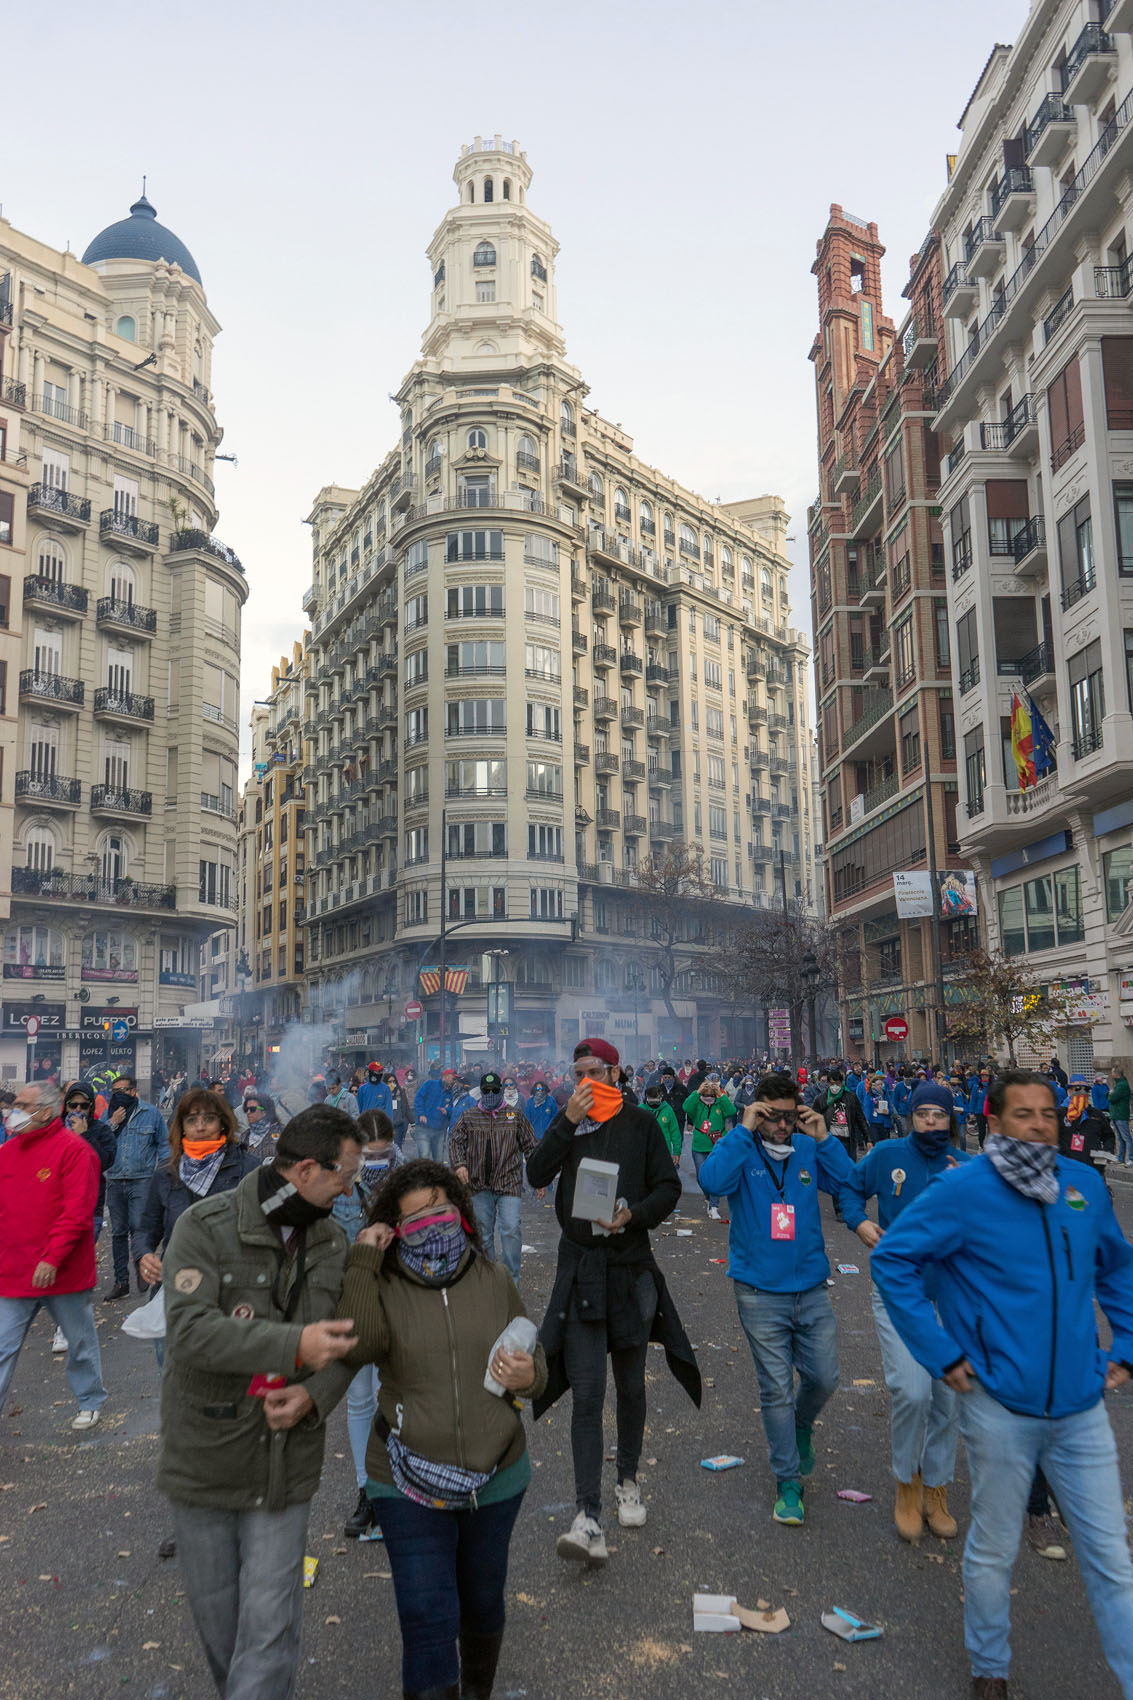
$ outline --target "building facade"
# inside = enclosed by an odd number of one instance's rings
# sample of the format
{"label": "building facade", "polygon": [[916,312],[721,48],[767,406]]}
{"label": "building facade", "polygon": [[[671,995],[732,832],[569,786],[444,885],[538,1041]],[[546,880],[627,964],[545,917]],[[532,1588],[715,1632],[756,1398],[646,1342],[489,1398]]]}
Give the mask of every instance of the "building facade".
{"label": "building facade", "polygon": [[[935,425],[946,455],[941,489],[957,682],[958,740],[964,773],[960,841],[979,872],[990,942],[1072,991],[1082,1019],[1068,1057],[1076,1068],[1133,1052],[1133,918],[1127,902],[1133,870],[1133,718],[1133,347],[1129,242],[1133,200],[1133,5],[1042,0],[1033,5],[1016,46],[995,48],[963,115],[961,149],[933,220],[944,244],[941,335],[948,348],[948,375],[937,390]],[[1054,770],[1023,790],[1011,749],[1012,698],[1027,692],[1055,735]]]}
{"label": "building facade", "polygon": [[421,970],[452,966],[465,989],[444,1009],[446,1053],[458,1036],[464,1053],[546,1057],[566,1052],[582,1031],[602,1031],[641,1050],[750,1050],[757,1037],[751,1013],[728,1003],[714,937],[694,904],[682,921],[678,973],[667,986],[643,866],[691,845],[719,910],[736,916],[775,901],[781,850],[790,898],[811,903],[813,842],[805,638],[789,623],[785,513],[777,497],[714,505],[641,462],[627,433],[585,407],[586,385],[568,358],[556,313],[554,234],[527,202],[532,169],[516,145],[496,138],[466,146],[454,172],[459,198],[430,241],[431,313],[420,356],[397,392],[401,437],[361,491],[324,487],[311,510],[315,578],[303,602],[311,618],[306,909],[309,1013],[365,1038],[365,1049],[420,1039],[427,1058],[440,1050],[441,994],[425,995],[425,1018],[409,1036],[396,1030],[394,1013],[422,994]]}
{"label": "building facade", "polygon": [[[825,909],[841,934],[843,1045],[848,1055],[942,1055],[950,975],[979,937],[973,921],[898,915],[893,874],[905,870],[928,875],[933,891],[946,871],[958,868],[957,758],[945,559],[939,515],[940,457],[932,420],[939,374],[940,243],[930,234],[913,260],[905,295],[912,304],[896,330],[882,303],[879,231],[834,206],[816,253],[820,329],[810,352],[815,371],[820,490],[809,521],[819,752],[823,788]],[[888,1041],[884,1023],[895,1016],[908,1024],[905,1042]]]}
{"label": "building facade", "polygon": [[72,1075],[110,1059],[147,1081],[158,1062],[174,1067],[181,1056],[180,1011],[196,994],[200,939],[232,914],[241,610],[247,594],[243,567],[212,534],[217,515],[211,469],[221,437],[210,388],[213,339],[218,331],[190,251],[162,226],[144,195],[125,219],[96,236],[80,261],[0,222],[0,274],[5,274],[0,397],[0,588],[3,592],[0,817],[5,886],[1,1070],[5,1081],[23,1076],[28,1018],[39,1024],[34,1065]]}

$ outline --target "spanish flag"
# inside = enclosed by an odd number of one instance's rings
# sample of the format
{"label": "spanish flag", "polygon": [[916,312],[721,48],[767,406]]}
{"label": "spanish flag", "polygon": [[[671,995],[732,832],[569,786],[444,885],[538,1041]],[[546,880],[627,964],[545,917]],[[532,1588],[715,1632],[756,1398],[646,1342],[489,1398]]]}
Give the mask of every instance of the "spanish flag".
{"label": "spanish flag", "polygon": [[1033,749],[1034,740],[1031,714],[1019,694],[1015,692],[1012,697],[1011,712],[1011,737],[1012,753],[1019,776],[1020,790],[1024,792],[1035,785],[1037,780]]}

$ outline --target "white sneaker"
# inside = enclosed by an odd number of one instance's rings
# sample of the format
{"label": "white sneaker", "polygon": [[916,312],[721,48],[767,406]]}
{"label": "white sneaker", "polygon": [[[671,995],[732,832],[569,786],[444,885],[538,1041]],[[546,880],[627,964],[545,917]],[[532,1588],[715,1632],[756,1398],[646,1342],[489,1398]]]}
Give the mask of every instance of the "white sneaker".
{"label": "white sneaker", "polygon": [[97,1425],[100,1419],[100,1412],[96,1409],[81,1410],[72,1421],[71,1426],[73,1430],[84,1430],[92,1428]]}
{"label": "white sneaker", "polygon": [[619,1523],[622,1527],[635,1528],[644,1526],[647,1515],[646,1508],[642,1502],[638,1485],[635,1480],[628,1480],[616,1486],[615,1493]]}
{"label": "white sneaker", "polygon": [[569,1532],[559,1537],[556,1550],[559,1557],[568,1560],[583,1562],[595,1568],[606,1563],[608,1555],[604,1532],[596,1519],[581,1511],[576,1516]]}
{"label": "white sneaker", "polygon": [[52,1342],[51,1350],[53,1354],[65,1354],[69,1346],[64,1332],[61,1327],[56,1327]]}
{"label": "white sneaker", "polygon": [[707,1214],[709,1220],[720,1221],[721,1217],[719,1209],[715,1206],[709,1206]]}

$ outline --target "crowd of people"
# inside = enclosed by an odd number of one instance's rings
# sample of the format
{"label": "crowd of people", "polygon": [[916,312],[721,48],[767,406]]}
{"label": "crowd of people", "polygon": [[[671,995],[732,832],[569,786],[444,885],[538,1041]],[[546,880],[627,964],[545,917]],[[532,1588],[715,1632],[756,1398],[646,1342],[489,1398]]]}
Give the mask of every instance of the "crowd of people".
{"label": "crowd of people", "polygon": [[[28,1083],[0,1107],[0,1409],[38,1308],[55,1321],[81,1430],[97,1425],[106,1396],[94,1317],[95,1245],[107,1215],[113,1276],[104,1303],[136,1292],[159,1302],[162,1418],[158,1482],[172,1509],[169,1540],[221,1700],[274,1700],[296,1689],[309,1506],[321,1476],[327,1416],[344,1399],[357,1492],[345,1533],[386,1542],[401,1629],[406,1700],[489,1697],[503,1638],[508,1546],[531,1475],[525,1411],[535,1420],[568,1393],[576,1515],[556,1546],[565,1564],[605,1565],[603,1409],[609,1372],[615,1389],[614,1516],[629,1530],[648,1520],[637,1477],[647,1417],[646,1364],[651,1342],[695,1405],[703,1388],[696,1357],[649,1239],[680,1203],[686,1141],[709,1220],[728,1225],[727,1272],[756,1373],[777,1525],[804,1527],[816,1423],[840,1382],[827,1235],[853,1235],[871,1253],[872,1306],[890,1402],[895,1533],[906,1543],[960,1534],[949,1493],[962,1437],[972,1486],[964,1559],[964,1621],[974,1697],[1008,1696],[1010,1573],[1023,1532],[1044,1557],[1063,1557],[1072,1539],[1108,1662],[1133,1700],[1133,1581],[1116,1452],[1104,1399],[1133,1375],[1133,1252],[1115,1218],[1104,1169],[1130,1161],[1129,1090],[1123,1068],[1068,1078],[1054,1058],[1045,1072],[904,1065],[873,1070],[833,1058],[789,1073],[767,1060],[625,1064],[608,1040],[588,1038],[565,1065],[487,1070],[471,1081],[438,1064],[423,1076],[373,1063],[351,1078],[329,1065],[293,1103],[254,1074],[167,1085],[148,1103],[134,1079]],[[524,1196],[552,1197],[560,1235],[553,1289],[537,1324],[521,1298]],[[1095,1304],[1113,1333],[1108,1353],[1097,1342]]]}

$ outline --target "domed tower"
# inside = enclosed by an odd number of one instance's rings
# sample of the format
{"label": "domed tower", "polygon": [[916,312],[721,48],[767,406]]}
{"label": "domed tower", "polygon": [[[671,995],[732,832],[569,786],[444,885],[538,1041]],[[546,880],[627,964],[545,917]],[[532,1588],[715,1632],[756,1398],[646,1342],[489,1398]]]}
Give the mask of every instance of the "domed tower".
{"label": "domed tower", "polygon": [[559,248],[547,223],[530,211],[526,198],[533,172],[518,144],[496,136],[464,146],[453,175],[460,201],[443,218],[427,250],[433,273],[432,316],[422,342],[422,355],[450,371],[457,367],[490,370],[565,355],[565,342],[556,318],[554,265]]}

